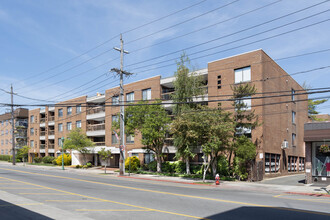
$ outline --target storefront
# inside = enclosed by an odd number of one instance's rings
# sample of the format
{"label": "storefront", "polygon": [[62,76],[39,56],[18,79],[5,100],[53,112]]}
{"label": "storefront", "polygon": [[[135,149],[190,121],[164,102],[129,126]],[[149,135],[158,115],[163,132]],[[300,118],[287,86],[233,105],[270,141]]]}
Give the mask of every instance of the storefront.
{"label": "storefront", "polygon": [[306,157],[306,183],[321,182],[330,183],[330,152],[329,148],[330,144],[330,122],[313,122],[311,123],[306,123],[305,126],[305,136],[304,134]]}

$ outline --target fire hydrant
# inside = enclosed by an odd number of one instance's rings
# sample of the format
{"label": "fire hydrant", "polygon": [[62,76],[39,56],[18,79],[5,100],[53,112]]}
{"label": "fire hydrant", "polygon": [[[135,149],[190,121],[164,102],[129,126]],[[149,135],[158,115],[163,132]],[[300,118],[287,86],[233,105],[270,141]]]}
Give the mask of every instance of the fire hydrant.
{"label": "fire hydrant", "polygon": [[216,185],[220,185],[220,179],[219,174],[216,174],[215,179],[215,181]]}

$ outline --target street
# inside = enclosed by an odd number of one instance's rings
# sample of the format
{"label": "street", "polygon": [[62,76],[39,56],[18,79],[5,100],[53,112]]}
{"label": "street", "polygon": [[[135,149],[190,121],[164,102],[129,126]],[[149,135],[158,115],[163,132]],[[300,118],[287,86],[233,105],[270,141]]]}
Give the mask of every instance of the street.
{"label": "street", "polygon": [[229,219],[277,219],[281,218],[290,219],[325,219],[330,217],[330,211],[329,207],[330,197],[317,197],[272,193],[240,190],[200,185],[192,185],[132,179],[99,174],[80,174],[64,172],[60,170],[40,170],[23,167],[15,167],[0,164],[0,199],[1,219],[123,219]]}

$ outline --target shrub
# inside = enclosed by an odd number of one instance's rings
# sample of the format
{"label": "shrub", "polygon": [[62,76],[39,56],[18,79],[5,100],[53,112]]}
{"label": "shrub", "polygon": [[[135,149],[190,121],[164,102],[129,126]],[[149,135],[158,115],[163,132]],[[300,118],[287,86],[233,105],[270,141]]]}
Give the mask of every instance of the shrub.
{"label": "shrub", "polygon": [[223,155],[221,155],[218,159],[218,165],[217,169],[220,176],[229,176],[229,171],[228,162],[227,158]]}
{"label": "shrub", "polygon": [[202,165],[191,165],[190,168],[191,174],[202,174]]}
{"label": "shrub", "polygon": [[153,161],[151,162],[147,165],[148,169],[149,170],[155,172],[157,171],[157,161]]}
{"label": "shrub", "polygon": [[176,161],[175,163],[174,161],[175,167],[175,173],[185,173],[186,169],[186,164],[182,161]]}
{"label": "shrub", "polygon": [[87,168],[92,167],[92,163],[88,162],[87,164],[86,162],[86,166],[89,167]]}
{"label": "shrub", "polygon": [[55,158],[52,162],[53,165],[57,165],[57,160],[56,162],[57,158]]}
{"label": "shrub", "polygon": [[171,173],[173,173],[175,170],[175,164],[168,161],[167,161],[163,163],[162,164],[162,172]]}
{"label": "shrub", "polygon": [[131,171],[135,171],[139,168],[137,167],[140,167],[140,159],[139,161],[138,157],[134,156],[132,157],[130,157],[125,160],[125,169],[128,170],[129,168],[129,162],[131,159]]}
{"label": "shrub", "polygon": [[41,163],[42,159],[41,157],[36,157],[33,159],[35,163]]}
{"label": "shrub", "polygon": [[10,155],[0,155],[0,160],[5,161],[9,161],[10,159]]}
{"label": "shrub", "polygon": [[[67,154],[64,154],[64,165],[71,165],[71,155]],[[62,164],[62,155],[58,156],[60,157],[57,157],[56,161],[57,165],[61,166]]]}
{"label": "shrub", "polygon": [[87,165],[83,165],[82,168],[87,169],[88,168]]}
{"label": "shrub", "polygon": [[[11,155],[8,161],[8,162],[12,162],[13,160]],[[16,159],[16,162],[20,162],[22,161],[18,158],[14,158]]]}
{"label": "shrub", "polygon": [[83,167],[83,166],[78,164],[79,165],[76,165],[77,170],[78,169]]}
{"label": "shrub", "polygon": [[55,158],[51,156],[46,156],[42,158],[42,162],[45,163],[49,164],[52,163],[52,162]]}

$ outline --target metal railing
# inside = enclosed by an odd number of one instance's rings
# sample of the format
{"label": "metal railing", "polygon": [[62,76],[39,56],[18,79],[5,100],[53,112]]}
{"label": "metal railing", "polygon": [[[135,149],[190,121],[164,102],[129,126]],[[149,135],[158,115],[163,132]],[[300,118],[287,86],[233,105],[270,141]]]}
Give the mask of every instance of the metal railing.
{"label": "metal railing", "polygon": [[105,112],[105,107],[104,106],[100,106],[100,107],[89,108],[87,111],[87,114],[94,114],[102,112]]}
{"label": "metal railing", "polygon": [[[162,93],[161,98],[164,100],[170,100],[172,99],[171,96],[175,91],[170,91],[172,92],[168,92]],[[208,94],[208,86],[204,86],[201,88],[203,92],[201,93],[205,95]],[[201,96],[197,96],[197,97],[201,97],[204,95],[199,95]]]}
{"label": "metal railing", "polygon": [[94,142],[96,146],[105,146],[105,142]]}
{"label": "metal railing", "polygon": [[40,118],[40,123],[45,123],[46,122],[46,118]]}
{"label": "metal railing", "polygon": [[45,144],[40,144],[40,149],[45,149]]}
{"label": "metal railing", "polygon": [[48,121],[55,121],[55,116],[49,116],[48,119]]}
{"label": "metal railing", "polygon": [[89,125],[87,127],[87,131],[94,131],[101,130],[105,130],[105,123],[101,123],[103,124],[99,124]]}
{"label": "metal railing", "polygon": [[55,131],[53,130],[49,130],[48,133],[48,135],[54,135],[55,133]]}
{"label": "metal railing", "polygon": [[48,144],[48,149],[54,149],[55,147],[55,145],[53,144]]}
{"label": "metal railing", "polygon": [[44,131],[40,131],[40,136],[45,136],[46,132]]}

